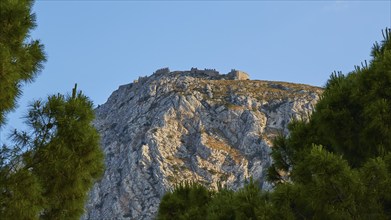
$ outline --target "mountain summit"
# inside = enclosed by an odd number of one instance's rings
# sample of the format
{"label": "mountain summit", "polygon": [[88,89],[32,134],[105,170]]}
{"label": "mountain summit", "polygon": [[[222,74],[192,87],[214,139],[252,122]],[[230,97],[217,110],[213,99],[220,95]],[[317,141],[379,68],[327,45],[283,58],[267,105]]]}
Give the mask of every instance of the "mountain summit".
{"label": "mountain summit", "polygon": [[249,75],[242,71],[234,70],[227,74],[221,74],[213,69],[200,70],[193,68],[188,71],[174,71],[164,68],[157,71],[149,77],[141,77],[132,83],[121,86],[109,98],[107,102],[96,109],[96,119],[94,123],[101,135],[101,142],[105,155],[106,170],[101,180],[95,184],[90,193],[85,214],[82,219],[152,219],[156,215],[161,197],[176,184],[186,180],[201,182],[211,188],[216,188],[219,183],[233,189],[241,188],[247,179],[252,176],[254,180],[258,180],[264,189],[270,189],[270,185],[265,180],[266,172],[271,163],[270,152],[272,139],[279,133],[288,134],[287,125],[292,118],[306,119],[312,111],[322,92],[321,88],[305,85],[280,82],[249,80]]}

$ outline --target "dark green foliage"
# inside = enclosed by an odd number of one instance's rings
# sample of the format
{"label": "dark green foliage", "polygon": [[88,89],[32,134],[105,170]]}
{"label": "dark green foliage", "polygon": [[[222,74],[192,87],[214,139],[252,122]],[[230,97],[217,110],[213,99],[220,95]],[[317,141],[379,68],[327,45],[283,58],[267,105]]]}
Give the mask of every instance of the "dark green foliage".
{"label": "dark green foliage", "polygon": [[[35,15],[31,13],[32,1],[26,0],[2,0],[0,3],[0,127],[4,125],[5,121],[5,115],[16,107],[16,98],[21,95],[21,88],[23,83],[31,82],[42,68],[42,64],[46,59],[43,50],[43,45],[37,40],[30,39],[29,33],[35,26]],[[9,148],[3,145],[0,151],[0,218],[5,219],[38,219],[38,214],[41,209],[43,201],[41,194],[42,190],[37,177],[33,175],[29,169],[23,166],[23,158],[20,153],[24,149],[16,148]]]}
{"label": "dark green foliage", "polygon": [[380,157],[373,159],[369,159],[360,170],[360,177],[365,190],[365,206],[366,210],[372,210],[368,213],[368,217],[372,219],[388,219],[391,215],[391,176],[390,161],[387,159],[391,158],[391,154],[389,153],[384,160]]}
{"label": "dark green foliage", "polygon": [[177,186],[172,192],[168,192],[163,198],[159,207],[158,219],[208,219],[212,220],[257,219],[269,219],[272,215],[272,208],[268,200],[268,193],[262,193],[257,183],[251,179],[243,188],[236,192],[225,188],[220,188],[217,192],[211,191],[199,184],[193,183],[184,183]]}
{"label": "dark green foliage", "polygon": [[99,135],[95,128],[91,125],[94,115],[91,103],[86,96],[79,93],[66,97],[59,95],[49,97],[48,102],[39,104],[39,102],[33,105],[28,118],[29,124],[33,126],[34,133],[38,135],[33,138],[33,143],[35,147],[35,152],[31,159],[34,174],[38,176],[44,188],[43,195],[47,202],[41,219],[79,219],[83,211],[85,202],[88,191],[92,185],[94,180],[100,176],[103,172],[103,155],[99,146]]}
{"label": "dark green foliage", "polygon": [[293,170],[292,177],[297,187],[302,189],[300,194],[295,199],[299,206],[303,215],[307,216],[308,218],[321,219],[356,219],[361,216],[360,201],[363,190],[357,172],[351,169],[346,160],[343,160],[341,157],[327,151],[320,146],[313,146],[309,154],[307,154],[302,162]]}
{"label": "dark green foliage", "polygon": [[380,158],[370,159],[359,169],[351,168],[346,161],[340,156],[330,152],[320,146],[313,145],[308,154],[304,157],[303,161],[295,166],[292,172],[292,182],[282,184],[278,184],[271,195],[270,203],[280,211],[273,210],[273,218],[278,219],[284,218],[291,219],[389,219],[390,215],[390,200],[391,196],[390,183],[390,171],[388,162],[386,162],[391,156],[387,155],[385,160]]}
{"label": "dark green foliage", "polygon": [[279,173],[286,173],[307,154],[313,143],[324,146],[327,150],[343,156],[353,168],[361,167],[368,158],[382,157],[391,150],[391,44],[391,33],[388,29],[383,32],[385,39],[380,45],[376,43],[372,50],[373,59],[369,64],[365,63],[354,71],[345,76],[340,73],[333,73],[327,83],[323,95],[309,121],[295,121],[289,125],[291,135],[286,138],[281,138],[275,142],[272,156],[276,160],[269,173],[270,180],[277,181],[283,178]]}
{"label": "dark green foliage", "polygon": [[9,171],[9,167],[2,167],[0,170],[0,215],[2,219],[39,219],[39,213],[42,209],[43,199],[41,192],[42,192],[42,188],[39,183],[39,180],[28,169],[22,168],[16,171],[15,170]]}
{"label": "dark green foliage", "polygon": [[249,184],[248,182],[243,188],[239,190],[235,193],[234,201],[235,205],[234,209],[235,211],[235,219],[254,219],[252,220],[259,219],[257,215],[263,216],[268,215],[267,210],[265,210],[265,197],[264,199],[258,182],[254,182],[251,177]]}
{"label": "dark green foliage", "polygon": [[373,48],[372,53],[373,60],[368,64],[363,64],[354,71],[345,76],[340,73],[333,73],[327,83],[323,95],[309,121],[294,121],[289,125],[290,137],[280,137],[275,140],[272,152],[274,163],[270,169],[268,178],[277,185],[271,196],[271,203],[283,210],[284,215],[294,219],[389,219],[391,215],[390,165],[391,137],[391,33],[388,28],[383,34],[385,39],[380,45],[376,43]]}
{"label": "dark green foliage", "polygon": [[[94,117],[92,102],[81,93],[77,93],[76,86],[71,96],[58,95],[49,97],[47,101],[37,101],[32,105],[26,118],[26,123],[31,129],[25,132],[13,131],[12,138],[15,145],[11,147],[3,145],[0,150],[0,219],[79,219],[83,211],[87,193],[93,183],[103,172],[103,155],[99,145],[99,135],[91,123]],[[35,27],[35,15],[30,13],[33,1],[27,0],[1,0],[0,5],[0,122],[1,127],[5,122],[5,114],[15,108],[17,98],[21,93],[21,87],[23,83],[31,82],[42,68],[42,64],[45,60],[43,47],[38,40],[30,40],[29,32]]]}
{"label": "dark green foliage", "polygon": [[322,147],[314,145],[308,153],[304,156],[303,161],[295,166],[292,172],[292,178],[293,182],[289,183],[278,184],[271,196],[271,203],[279,210],[273,212],[274,218],[279,219],[283,218],[292,219],[358,219],[363,216],[361,207],[363,195],[363,188],[359,178],[358,172],[351,170],[347,162],[339,156],[329,152]]}
{"label": "dark green foliage", "polygon": [[236,205],[234,201],[235,192],[231,190],[225,188],[221,188],[217,193],[213,195],[213,199],[212,200],[209,204],[207,212],[208,212],[208,219],[221,220],[234,220],[236,215],[235,212]]}
{"label": "dark green foliage", "polygon": [[341,75],[333,75],[327,84],[324,96],[317,106],[316,111],[312,117],[314,124],[313,128],[318,132],[313,135],[319,136],[319,144],[327,145],[331,150],[340,154],[349,161],[352,166],[357,167],[363,164],[366,158],[384,156],[387,152],[391,150],[391,86],[391,33],[388,28],[384,33],[385,38],[381,45],[374,46],[372,51],[373,59],[369,65],[366,64],[345,76]]}
{"label": "dark green foliage", "polygon": [[193,219],[197,219],[201,220],[205,219],[207,212],[207,206],[211,199],[212,193],[205,187],[197,183],[183,182],[185,183],[178,184],[172,192],[165,194],[161,201],[159,208],[157,219]]}
{"label": "dark green foliage", "polygon": [[[26,121],[31,129],[29,133],[14,131],[13,138],[17,145],[11,150],[4,147],[2,151],[3,158],[7,158],[9,161],[2,160],[2,166],[0,170],[3,174],[0,179],[0,187],[6,196],[0,199],[0,214],[18,212],[14,203],[25,207],[27,218],[54,219],[79,219],[84,210],[84,204],[88,191],[94,182],[103,172],[103,154],[99,145],[99,134],[91,124],[94,117],[92,105],[88,98],[81,93],[74,90],[73,96],[58,95],[49,97],[46,102],[36,101],[30,108]],[[21,177],[23,181],[16,179]]]}
{"label": "dark green foliage", "polygon": [[[228,219],[263,219],[262,217],[267,216],[268,214],[265,207],[264,208],[266,199],[256,181],[255,183],[251,178],[249,182],[243,188],[236,192],[226,189],[221,189],[213,196],[212,200],[209,205],[207,219],[219,220]],[[261,218],[258,218],[259,215]]]}
{"label": "dark green foliage", "polygon": [[268,219],[289,219],[289,220],[298,218],[299,219],[304,219],[304,215],[300,212],[302,211],[297,207],[303,206],[297,199],[300,194],[302,189],[296,185],[289,183],[284,183],[286,184],[281,184],[276,187],[273,192],[270,196],[270,202],[272,207],[271,212],[272,210],[272,218]]}
{"label": "dark green foliage", "polygon": [[29,36],[30,31],[35,27],[35,15],[31,13],[32,1],[28,0],[2,0],[0,3],[0,80],[0,125],[1,127],[5,121],[5,114],[15,108],[16,99],[21,93],[21,89],[22,83],[30,82],[34,79],[38,72],[42,69],[42,65],[45,60],[45,56],[43,50],[43,45],[37,40],[31,40]]}

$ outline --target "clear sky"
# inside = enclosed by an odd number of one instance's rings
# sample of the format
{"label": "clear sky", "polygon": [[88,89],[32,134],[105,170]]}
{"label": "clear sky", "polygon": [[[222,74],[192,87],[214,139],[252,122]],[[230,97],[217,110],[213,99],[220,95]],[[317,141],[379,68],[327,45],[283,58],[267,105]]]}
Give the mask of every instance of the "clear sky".
{"label": "clear sky", "polygon": [[203,1],[37,1],[33,9],[37,16],[37,27],[32,34],[33,38],[40,39],[45,46],[48,60],[43,71],[33,83],[23,87],[24,96],[18,101],[20,107],[13,113],[8,115],[8,126],[1,131],[3,137],[11,128],[21,128],[21,116],[26,113],[28,103],[35,99],[44,98],[50,94],[70,92],[75,83],[91,98],[96,105],[104,103],[112,92],[120,85],[129,83],[140,76],[151,75],[157,68],[168,67],[172,70],[187,70],[192,67],[205,68],[213,68],[223,73],[227,73],[233,68],[246,71],[252,79],[286,81],[320,86],[324,85],[330,74],[335,70],[347,73],[363,61],[370,59],[370,51],[374,42],[382,40],[381,30],[391,26],[391,1]]}

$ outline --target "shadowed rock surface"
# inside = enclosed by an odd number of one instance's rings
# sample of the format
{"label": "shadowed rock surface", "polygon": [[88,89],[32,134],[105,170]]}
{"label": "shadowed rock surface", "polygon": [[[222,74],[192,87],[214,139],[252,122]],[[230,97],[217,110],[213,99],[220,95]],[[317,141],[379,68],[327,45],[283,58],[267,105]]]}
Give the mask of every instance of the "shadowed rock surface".
{"label": "shadowed rock surface", "polygon": [[218,182],[231,188],[236,189],[243,186],[244,180],[250,176],[259,181],[264,189],[270,189],[270,185],[265,180],[266,172],[271,163],[270,153],[271,141],[280,132],[287,134],[287,125],[292,118],[307,118],[312,111],[322,91],[320,88],[299,84],[253,80],[230,80],[229,74],[221,75],[215,70],[204,73],[198,70],[170,72],[167,68],[157,71],[149,77],[142,77],[133,83],[121,86],[110,97],[106,103],[96,109],[96,119],[94,123],[101,135],[101,141],[105,156],[106,170],[101,180],[95,184],[90,193],[85,214],[82,219],[153,219],[157,212],[160,199],[175,184],[185,180],[191,180],[201,182],[212,188],[216,188]]}

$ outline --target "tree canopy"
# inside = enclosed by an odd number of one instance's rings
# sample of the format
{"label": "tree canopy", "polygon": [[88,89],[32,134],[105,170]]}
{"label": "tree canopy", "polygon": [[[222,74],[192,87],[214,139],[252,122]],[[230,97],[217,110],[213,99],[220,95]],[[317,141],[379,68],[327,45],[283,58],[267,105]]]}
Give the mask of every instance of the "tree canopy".
{"label": "tree canopy", "polygon": [[23,83],[30,82],[34,80],[37,75],[43,68],[43,64],[46,60],[43,47],[39,40],[33,40],[29,35],[36,25],[35,20],[35,14],[31,13],[31,8],[34,1],[28,0],[1,0],[0,5],[0,83],[0,127],[5,123],[5,114],[15,108],[16,102],[16,98],[21,95],[21,88]]}
{"label": "tree canopy", "polygon": [[286,137],[279,137],[275,140],[272,155],[274,163],[269,170],[269,180],[276,184],[276,192],[287,189],[294,195],[289,202],[289,210],[297,218],[383,219],[390,218],[391,191],[389,189],[391,169],[391,129],[391,30],[387,28],[383,33],[384,40],[380,43],[375,43],[371,53],[372,59],[369,63],[365,62],[346,75],[339,72],[334,72],[326,84],[324,92],[313,113],[308,121],[294,121],[289,125],[290,135]]}
{"label": "tree canopy", "polygon": [[[94,117],[93,105],[89,98],[82,94],[75,85],[71,95],[63,95],[59,94],[50,96],[45,100],[37,100],[31,105],[25,118],[29,130],[23,131],[15,130],[11,136],[12,146],[3,145],[0,149],[0,215],[2,219],[79,219],[83,212],[87,194],[93,183],[103,172],[103,154],[99,144],[99,134],[92,124]],[[31,13],[33,1],[25,0],[1,0],[0,6],[0,126],[4,125],[6,113],[14,109],[16,105],[17,98],[21,93],[21,88],[24,83],[33,81],[40,70],[42,70],[45,57],[42,44],[37,40],[31,40],[29,34],[35,26],[35,15]]]}

